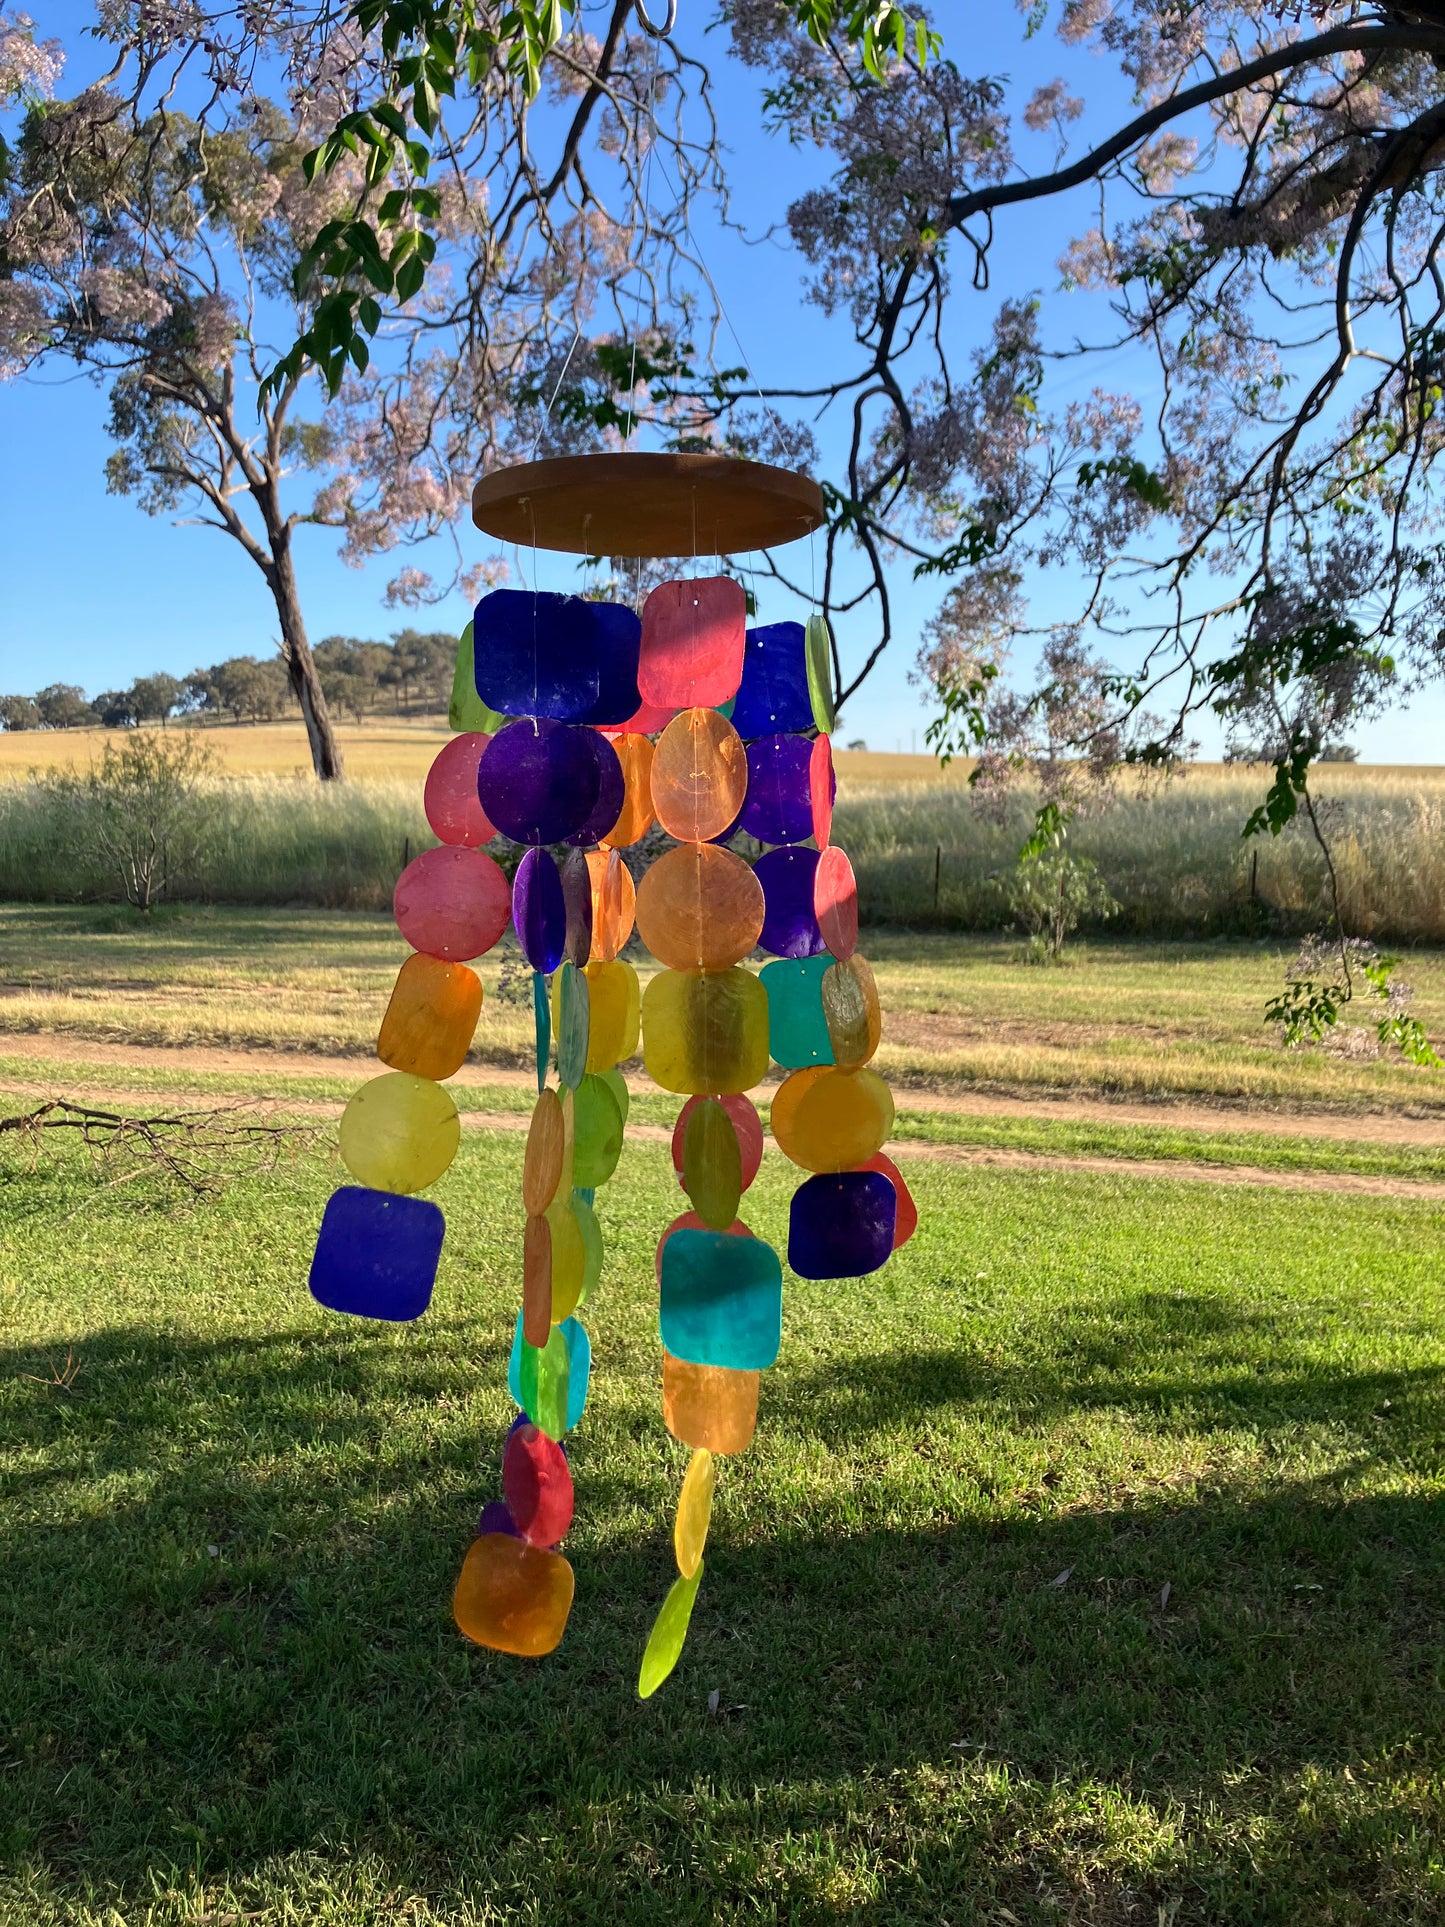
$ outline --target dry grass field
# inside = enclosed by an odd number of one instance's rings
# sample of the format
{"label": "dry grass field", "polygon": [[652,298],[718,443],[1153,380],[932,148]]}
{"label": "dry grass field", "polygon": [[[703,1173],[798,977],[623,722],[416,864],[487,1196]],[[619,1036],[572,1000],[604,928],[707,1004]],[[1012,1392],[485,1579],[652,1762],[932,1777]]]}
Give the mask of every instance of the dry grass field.
{"label": "dry grass field", "polygon": [[[423,781],[432,759],[452,733],[443,717],[369,719],[361,724],[343,723],[337,728],[350,778],[360,781]],[[308,776],[311,766],[304,728],[299,720],[260,725],[173,723],[171,729],[198,729],[215,755],[220,772],[235,776]],[[58,731],[0,732],[0,781],[22,780],[32,772],[61,768],[84,769],[101,755],[106,744],[122,740],[117,732],[98,728]],[[972,763],[961,761],[942,772],[933,756],[839,750],[835,756],[842,787],[965,783]]]}
{"label": "dry grass field", "polygon": [[[362,782],[423,780],[437,751],[452,733],[441,715],[410,719],[399,716],[337,726],[349,777]],[[215,755],[220,773],[237,776],[309,776],[310,760],[304,729],[299,720],[260,725],[173,723],[171,729],[198,729]],[[973,762],[962,758],[942,770],[933,755],[834,749],[840,791],[966,786]],[[22,780],[34,770],[87,767],[119,733],[100,729],[0,733],[0,781]],[[1311,781],[1322,796],[1346,799],[1365,789],[1375,794],[1384,790],[1429,800],[1445,800],[1445,767],[1330,764],[1317,769]],[[1185,781],[1197,787],[1254,783],[1265,773],[1246,766],[1199,763],[1190,766]]]}
{"label": "dry grass field", "polygon": [[[440,747],[452,734],[442,716],[410,720],[399,718],[338,726],[349,777],[361,781],[414,780],[419,786]],[[221,774],[237,776],[310,776],[311,763],[304,727],[300,720],[257,725],[205,725],[173,723],[170,729],[196,729],[213,751]],[[83,770],[100,757],[106,745],[123,739],[120,732],[98,729],[0,733],[0,781],[22,780],[32,772],[64,768]]]}

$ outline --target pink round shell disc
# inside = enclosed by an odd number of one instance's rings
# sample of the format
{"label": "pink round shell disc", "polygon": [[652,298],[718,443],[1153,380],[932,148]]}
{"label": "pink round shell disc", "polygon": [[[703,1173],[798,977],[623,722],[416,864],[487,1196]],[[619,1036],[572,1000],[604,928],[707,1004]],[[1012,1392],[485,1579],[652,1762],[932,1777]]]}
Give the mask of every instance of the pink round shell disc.
{"label": "pink round shell disc", "polygon": [[[717,1097],[735,1128],[741,1154],[741,1187],[745,1192],[756,1177],[762,1161],[764,1142],[762,1126],[756,1108],[745,1094],[728,1094]],[[694,1110],[704,1099],[704,1093],[689,1097],[679,1114],[672,1138],[672,1156],[675,1170],[681,1183],[684,1144],[688,1122]]]}
{"label": "pink round shell disc", "polygon": [[850,860],[840,846],[830,846],[821,852],[814,878],[814,908],[820,932],[829,951],[841,961],[850,958],[856,948],[858,936],[858,911],[856,881]]}
{"label": "pink round shell disc", "polygon": [[444,746],[432,764],[426,780],[423,802],[430,829],[444,845],[478,848],[491,841],[497,832],[480,805],[477,787],[477,768],[491,737],[483,732],[459,734]]}
{"label": "pink round shell disc", "polygon": [[510,915],[511,890],[506,875],[493,859],[478,851],[458,846],[445,846],[422,853],[403,870],[394,890],[393,911],[401,935],[418,951],[450,961],[467,961],[490,951],[506,929]]}
{"label": "pink round shell disc", "polygon": [[809,784],[814,838],[820,851],[827,848],[831,839],[832,816],[837,784],[832,760],[830,738],[821,733],[813,742],[809,766]]}

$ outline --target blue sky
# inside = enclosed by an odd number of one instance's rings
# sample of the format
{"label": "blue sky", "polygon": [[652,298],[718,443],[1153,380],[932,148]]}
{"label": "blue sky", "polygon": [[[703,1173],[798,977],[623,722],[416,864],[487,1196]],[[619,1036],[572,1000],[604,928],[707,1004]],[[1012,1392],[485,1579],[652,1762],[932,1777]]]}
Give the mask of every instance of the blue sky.
{"label": "blue sky", "polygon": [[[53,365],[34,377],[0,386],[0,562],[6,587],[0,602],[0,689],[27,690],[62,679],[95,691],[157,668],[179,673],[234,653],[268,654],[277,634],[273,605],[258,572],[233,541],[209,530],[175,526],[104,490],[106,392],[87,378]],[[797,299],[795,262],[776,241],[749,247],[723,232],[700,232],[710,269],[748,361],[765,384],[814,373],[820,355],[845,353],[839,327]],[[1018,14],[1005,3],[964,11],[957,0],[944,0],[935,14],[964,69],[1006,78],[1020,101],[1040,82],[1064,73],[1090,103],[1089,123],[1125,100],[1122,84],[1107,64],[1060,46],[1048,33],[1025,43]],[[759,131],[758,80],[721,62],[720,36],[701,36],[702,6],[682,0],[683,30],[716,62],[737,216],[760,233],[815,173],[818,162]],[[982,337],[1001,296],[1037,292],[1080,307],[1068,325],[1088,330],[1085,298],[1059,295],[1056,261],[1071,232],[1088,223],[1088,208],[1076,204],[1015,210],[999,221],[990,293],[956,292],[951,325],[956,356]],[[398,557],[382,557],[357,572],[339,562],[334,533],[305,529],[298,534],[298,564],[309,633],[384,636],[409,623],[459,630],[469,612],[457,597],[430,612],[387,611],[380,598]],[[907,678],[919,632],[938,596],[897,571],[896,643],[845,717],[842,733],[883,749],[921,747],[929,710]],[[1376,762],[1440,762],[1445,733],[1445,694],[1437,691],[1411,709],[1356,733],[1364,756]],[[82,36],[93,15],[79,0],[29,0],[40,34],[58,34],[70,51],[67,92],[99,70],[102,50]],[[1062,371],[1052,395],[1128,379],[1103,361]],[[1045,171],[1052,159],[1052,137],[1019,133],[1019,159],[1031,170]],[[568,564],[559,558],[543,564],[541,587],[568,587]],[[845,661],[869,646],[865,627],[843,630]],[[463,535],[469,559],[480,559],[491,547],[470,528]],[[429,566],[424,548],[401,558]],[[1036,600],[1035,616],[1056,613]]]}

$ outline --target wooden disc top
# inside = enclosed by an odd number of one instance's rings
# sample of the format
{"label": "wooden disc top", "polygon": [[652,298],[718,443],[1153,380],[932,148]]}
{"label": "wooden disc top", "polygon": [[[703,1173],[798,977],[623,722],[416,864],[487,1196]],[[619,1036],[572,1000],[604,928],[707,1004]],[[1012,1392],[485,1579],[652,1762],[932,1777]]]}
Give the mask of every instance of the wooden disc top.
{"label": "wooden disc top", "polygon": [[646,558],[727,555],[771,548],[808,534],[825,520],[822,492],[812,478],[787,470],[719,454],[639,453],[590,454],[542,460],[497,470],[478,481],[473,492],[473,520],[482,531],[507,542],[580,554]]}

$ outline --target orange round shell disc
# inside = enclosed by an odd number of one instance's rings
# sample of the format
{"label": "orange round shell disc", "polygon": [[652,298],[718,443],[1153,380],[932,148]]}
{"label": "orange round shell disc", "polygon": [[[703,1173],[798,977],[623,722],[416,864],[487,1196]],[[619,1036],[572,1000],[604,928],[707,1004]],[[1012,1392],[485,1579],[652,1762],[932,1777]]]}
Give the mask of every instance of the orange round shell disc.
{"label": "orange round shell disc", "polygon": [[[617,734],[609,733],[609,739],[621,765],[625,788],[622,811],[606,837],[600,840],[605,847],[622,848],[638,842],[646,833],[654,819],[651,795],[651,773],[654,755],[654,745],[648,736],[631,730]],[[672,720],[669,711],[664,722]]]}
{"label": "orange round shell disc", "polygon": [[897,1208],[893,1247],[896,1251],[909,1240],[917,1229],[919,1215],[916,1204],[898,1166],[884,1154],[880,1152],[865,1162],[861,1169],[879,1172],[888,1177],[893,1184],[897,1195]]}
{"label": "orange round shell disc", "polygon": [[555,1199],[562,1177],[565,1152],[566,1125],[562,1104],[556,1092],[549,1088],[539,1093],[529,1127],[524,1158],[522,1189],[524,1206],[529,1216],[539,1217]]}
{"label": "orange round shell disc", "polygon": [[721,970],[739,962],[755,948],[764,921],[765,903],[762,886],[746,861],[733,852],[711,843],[685,842],[657,857],[644,875],[637,893],[637,926],[646,948],[666,967],[679,970]]}
{"label": "orange round shell disc", "polygon": [[740,812],[747,788],[747,763],[743,742],[729,721],[713,708],[697,707],[680,712],[659,737],[652,765],[651,782],[653,808],[664,830],[680,841],[706,841],[728,829]]}
{"label": "orange round shell disc", "polygon": [[635,917],[636,891],[631,874],[616,851],[604,848],[587,853],[586,859],[591,889],[592,926],[589,961],[613,961],[632,933]]}
{"label": "orange round shell disc", "polygon": [[890,1135],[894,1119],[894,1103],[888,1086],[877,1074],[865,1069],[849,1071],[827,1066],[810,1066],[792,1073],[778,1088],[772,1100],[770,1121],[776,1143],[791,1161],[814,1173],[830,1173],[855,1169],[878,1151]]}
{"label": "orange round shell disc", "polygon": [[768,465],[715,454],[601,452],[540,460],[499,469],[477,481],[473,493],[473,520],[480,529],[505,541],[584,555],[671,557],[738,555],[754,549],[768,549],[809,534],[826,519],[821,489],[810,477]]}
{"label": "orange round shell disc", "polygon": [[829,951],[840,960],[848,960],[856,947],[858,936],[858,908],[856,882],[850,859],[839,846],[831,845],[821,851],[814,875],[814,909],[820,932]]}

